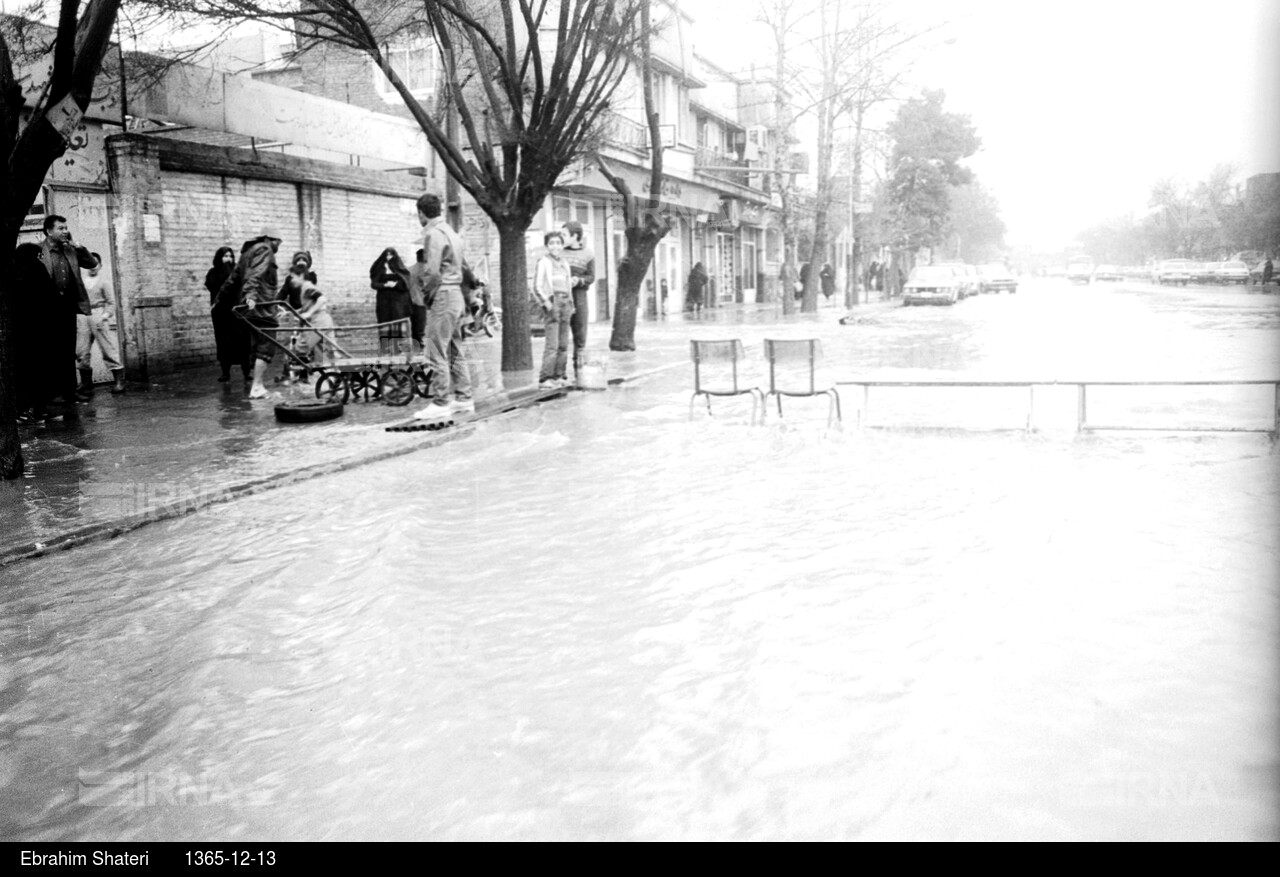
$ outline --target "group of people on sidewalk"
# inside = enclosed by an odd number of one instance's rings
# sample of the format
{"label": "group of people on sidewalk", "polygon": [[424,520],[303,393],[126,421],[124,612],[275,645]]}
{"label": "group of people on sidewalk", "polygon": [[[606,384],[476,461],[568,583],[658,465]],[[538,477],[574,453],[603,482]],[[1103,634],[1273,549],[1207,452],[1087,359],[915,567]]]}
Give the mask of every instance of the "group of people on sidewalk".
{"label": "group of people on sidewalk", "polygon": [[[474,413],[469,370],[463,353],[462,322],[469,305],[463,294],[465,264],[462,241],[458,233],[443,220],[441,197],[426,193],[417,200],[417,214],[425,236],[413,271],[407,268],[393,247],[385,249],[370,267],[370,285],[374,289],[381,352],[398,353],[404,340],[402,320],[408,320],[415,348],[425,352],[430,377],[428,405],[414,416],[427,422],[447,420],[461,413]],[[335,325],[308,251],[296,251],[283,284],[279,283],[276,255],[283,239],[276,229],[267,225],[258,236],[245,242],[237,259],[231,247],[219,247],[206,278],[222,382],[229,382],[232,368],[239,365],[253,399],[269,396],[264,378],[278,346],[271,340],[280,327],[277,312],[282,301],[298,312],[311,328],[297,333],[294,351],[312,362],[332,360],[332,335]],[[282,380],[288,380],[288,362]]]}
{"label": "group of people on sidewalk", "polygon": [[109,277],[103,270],[102,256],[74,243],[65,217],[53,213],[45,217],[41,242],[19,244],[14,255],[14,285],[21,293],[14,296],[12,313],[19,420],[34,424],[53,417],[78,418],[77,403],[90,402],[94,392],[92,353],[95,344],[113,378],[112,393],[125,392],[125,375],[115,332],[115,304]]}
{"label": "group of people on sidewalk", "polygon": [[545,344],[538,384],[544,387],[560,387],[568,384],[568,349],[572,343],[575,380],[580,378],[587,338],[588,295],[595,282],[594,252],[583,242],[583,226],[577,221],[565,222],[560,231],[551,231],[544,235],[545,254],[536,265],[532,300],[543,316]]}

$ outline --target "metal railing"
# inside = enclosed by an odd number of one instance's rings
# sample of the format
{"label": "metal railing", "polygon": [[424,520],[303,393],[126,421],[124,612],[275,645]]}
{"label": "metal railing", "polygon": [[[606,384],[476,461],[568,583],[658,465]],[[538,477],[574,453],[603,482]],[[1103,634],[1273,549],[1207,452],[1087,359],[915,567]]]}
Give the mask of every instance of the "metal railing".
{"label": "metal railing", "polygon": [[[996,381],[942,380],[928,381],[902,380],[838,380],[835,384],[863,388],[862,403],[857,415],[857,425],[861,428],[868,416],[871,387],[1005,387],[1026,388],[1028,392],[1028,404],[1025,428],[1028,432],[1034,430],[1035,392],[1037,387],[1075,387],[1077,396],[1076,432],[1109,430],[1116,431],[1203,432],[1237,432],[1270,434],[1273,438],[1280,437],[1280,379],[1266,380],[1121,381],[1094,380],[1086,381],[1063,380],[1041,381]],[[1149,426],[1090,423],[1088,419],[1088,387],[1181,387],[1204,386],[1269,386],[1274,388],[1274,404],[1271,427]]]}

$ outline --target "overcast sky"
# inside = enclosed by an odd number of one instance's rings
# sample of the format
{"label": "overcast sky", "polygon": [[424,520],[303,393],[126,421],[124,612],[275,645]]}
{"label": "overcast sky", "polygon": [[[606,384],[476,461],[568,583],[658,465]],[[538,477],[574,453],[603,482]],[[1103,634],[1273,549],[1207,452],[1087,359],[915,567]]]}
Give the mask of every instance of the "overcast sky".
{"label": "overcast sky", "polygon": [[[914,72],[918,85],[945,89],[948,110],[970,115],[983,141],[983,150],[968,163],[1001,202],[1009,243],[1059,247],[1083,228],[1116,214],[1145,212],[1151,183],[1170,175],[1190,183],[1205,178],[1217,163],[1232,163],[1239,171],[1238,182],[1255,173],[1280,171],[1280,0],[1183,0],[1076,0],[1050,3],[1021,0],[905,0],[894,7],[924,24],[946,22]],[[682,0],[681,5],[695,16],[694,39],[699,50],[727,65],[748,63],[752,45],[768,55],[770,42],[748,12],[759,0],[731,4],[718,0]]]}

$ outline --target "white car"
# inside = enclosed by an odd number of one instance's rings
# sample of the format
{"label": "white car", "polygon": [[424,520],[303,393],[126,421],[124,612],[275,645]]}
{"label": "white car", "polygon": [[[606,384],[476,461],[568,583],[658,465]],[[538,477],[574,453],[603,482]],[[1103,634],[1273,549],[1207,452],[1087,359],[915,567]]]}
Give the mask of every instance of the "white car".
{"label": "white car", "polygon": [[1157,284],[1172,284],[1176,283],[1185,286],[1190,282],[1193,263],[1186,259],[1169,259],[1161,262],[1156,266],[1153,278]]}
{"label": "white car", "polygon": [[903,306],[918,304],[937,304],[954,305],[961,296],[962,280],[951,266],[920,266],[912,269],[903,290]]}
{"label": "white car", "polygon": [[1242,285],[1247,284],[1250,273],[1247,265],[1242,261],[1227,260],[1217,263],[1213,266],[1212,275],[1215,281],[1219,283],[1238,283]]}

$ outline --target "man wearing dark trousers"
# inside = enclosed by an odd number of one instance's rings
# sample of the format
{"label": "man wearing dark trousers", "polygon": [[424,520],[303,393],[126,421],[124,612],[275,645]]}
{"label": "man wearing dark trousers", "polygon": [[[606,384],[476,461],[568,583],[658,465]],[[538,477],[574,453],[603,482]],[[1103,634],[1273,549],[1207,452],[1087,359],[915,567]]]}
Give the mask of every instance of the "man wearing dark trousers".
{"label": "man wearing dark trousers", "polygon": [[44,219],[44,241],[20,245],[15,252],[15,288],[21,290],[15,310],[17,328],[20,408],[28,409],[27,416],[34,420],[47,416],[46,405],[59,395],[66,405],[65,416],[76,417],[77,316],[93,312],[79,271],[82,264],[92,264],[93,258],[89,251],[72,243],[65,217],[51,213]]}
{"label": "man wearing dark trousers", "polygon": [[583,242],[583,226],[578,221],[567,221],[562,228],[565,239],[565,247],[561,256],[570,266],[571,271],[574,312],[570,322],[574,349],[574,378],[578,379],[587,338],[588,302],[595,278],[594,253]]}

